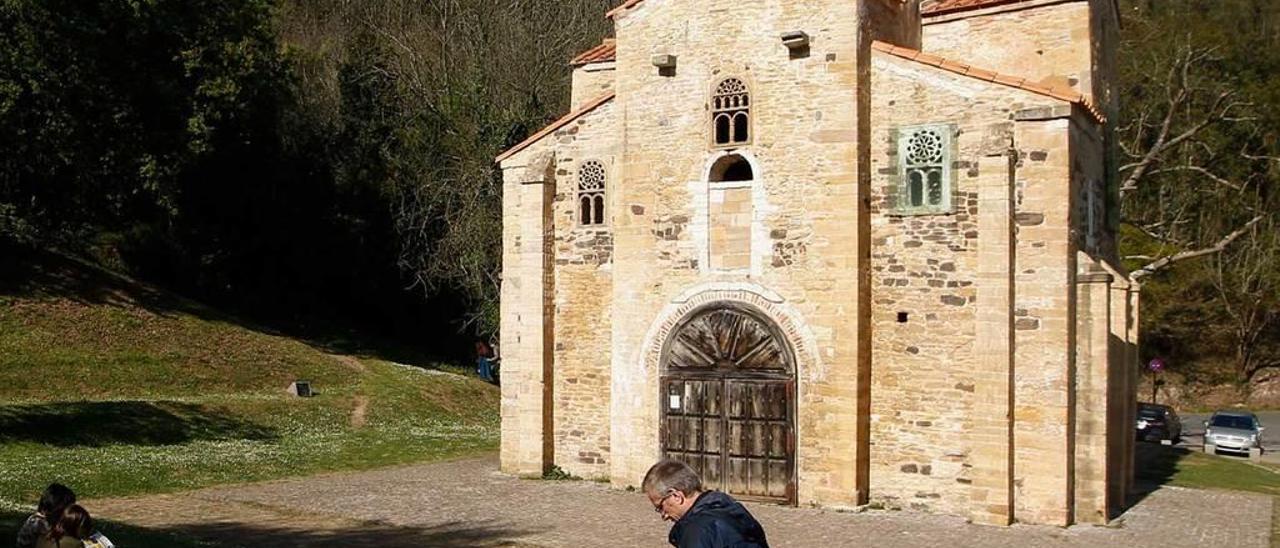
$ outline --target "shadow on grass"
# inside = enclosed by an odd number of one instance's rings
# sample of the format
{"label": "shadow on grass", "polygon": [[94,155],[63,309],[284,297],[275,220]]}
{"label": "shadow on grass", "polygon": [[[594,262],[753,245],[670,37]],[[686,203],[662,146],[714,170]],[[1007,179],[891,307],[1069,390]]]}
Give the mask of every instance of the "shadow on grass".
{"label": "shadow on grass", "polygon": [[[291,321],[273,320],[258,314],[241,315],[216,303],[212,306],[116,273],[70,255],[16,244],[0,239],[0,272],[0,297],[37,298],[57,298],[84,305],[143,309],[159,317],[170,318],[180,315],[189,315],[203,320],[230,323],[261,334],[298,339],[324,352],[427,366],[441,362],[467,367],[472,340],[456,335],[456,331],[437,328],[451,344],[439,343],[430,348],[422,348],[375,336],[370,331],[311,318],[303,325]],[[451,301],[444,303],[446,316],[458,316],[461,305]]]}
{"label": "shadow on grass", "polygon": [[1171,482],[1178,471],[1178,462],[1190,455],[1190,450],[1181,447],[1167,446],[1151,443],[1137,442],[1135,449],[1135,477],[1138,490],[1143,497],[1158,488]]}
{"label": "shadow on grass", "polygon": [[161,316],[168,316],[174,313],[187,313],[208,319],[214,315],[194,302],[146,285],[72,257],[52,252],[0,241],[0,253],[12,260],[0,261],[0,294],[18,297],[58,297],[84,304],[119,306],[137,306]]}
{"label": "shadow on grass", "polygon": [[[209,545],[177,533],[162,531],[154,531],[108,521],[95,520],[99,529],[118,546],[169,548],[195,548]],[[18,530],[30,514],[7,511],[0,511],[0,545],[9,546],[16,537]]]}
{"label": "shadow on grass", "polygon": [[274,430],[200,405],[172,402],[119,401],[104,402],[60,403],[0,406],[0,443],[31,442],[64,447],[118,445],[171,445],[203,440],[209,441],[239,439],[272,440],[278,437]]}

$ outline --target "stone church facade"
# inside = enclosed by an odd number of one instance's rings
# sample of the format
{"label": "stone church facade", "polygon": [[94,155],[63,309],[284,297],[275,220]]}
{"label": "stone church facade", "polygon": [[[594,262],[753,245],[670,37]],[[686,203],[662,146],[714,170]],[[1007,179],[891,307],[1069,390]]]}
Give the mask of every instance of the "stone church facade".
{"label": "stone church facade", "polygon": [[511,474],[540,475],[551,467],[619,487],[636,486],[651,463],[667,455],[693,464],[711,485],[746,499],[841,508],[872,504],[961,515],[980,523],[1101,524],[1124,508],[1132,483],[1138,291],[1116,267],[1112,68],[1119,13],[1111,0],[629,0],[610,12],[616,35],[574,60],[571,112],[498,158],[504,177],[501,468]]}

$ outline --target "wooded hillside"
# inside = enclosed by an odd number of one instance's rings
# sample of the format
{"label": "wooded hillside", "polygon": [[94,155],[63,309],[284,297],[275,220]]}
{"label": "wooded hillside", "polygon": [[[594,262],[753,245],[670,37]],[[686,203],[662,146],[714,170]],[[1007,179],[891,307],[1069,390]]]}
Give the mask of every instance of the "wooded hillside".
{"label": "wooded hillside", "polygon": [[[496,331],[497,286],[500,269],[500,180],[492,158],[568,108],[569,59],[612,31],[603,13],[616,2],[608,0],[305,0],[2,0],[0,9],[0,237],[29,245],[54,246],[197,298],[220,303],[277,324],[338,326],[421,345],[460,330],[490,336]],[[1122,0],[1120,163],[1116,190],[1125,264],[1144,285],[1145,357],[1161,356],[1193,381],[1247,384],[1280,366],[1280,264],[1276,190],[1280,173],[1280,4],[1269,0]]]}

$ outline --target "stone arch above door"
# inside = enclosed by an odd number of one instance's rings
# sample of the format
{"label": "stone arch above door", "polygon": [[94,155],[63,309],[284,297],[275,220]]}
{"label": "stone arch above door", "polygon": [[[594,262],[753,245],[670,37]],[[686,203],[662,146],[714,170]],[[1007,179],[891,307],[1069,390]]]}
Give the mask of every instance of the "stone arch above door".
{"label": "stone arch above door", "polygon": [[661,360],[664,348],[672,332],[694,312],[714,303],[723,303],[743,305],[754,309],[759,316],[773,323],[791,350],[792,370],[801,380],[819,378],[823,375],[824,366],[818,352],[815,337],[804,324],[800,315],[777,293],[760,286],[748,283],[708,283],[691,288],[673,299],[656,318],[644,340],[641,362],[646,370],[653,373],[661,374]]}
{"label": "stone arch above door", "polygon": [[794,359],[786,338],[773,322],[749,306],[729,301],[721,301],[708,304],[688,315],[671,332],[662,352],[661,365],[663,374],[679,372],[699,372],[715,370],[780,375],[794,378]]}

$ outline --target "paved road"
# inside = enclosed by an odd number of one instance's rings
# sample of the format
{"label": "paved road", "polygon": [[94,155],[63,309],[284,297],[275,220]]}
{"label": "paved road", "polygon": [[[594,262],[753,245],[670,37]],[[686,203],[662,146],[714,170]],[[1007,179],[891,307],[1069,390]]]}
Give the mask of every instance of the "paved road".
{"label": "paved road", "polygon": [[[663,548],[668,529],[640,494],[613,490],[597,483],[521,480],[499,474],[495,456],[366,472],[337,474],[259,484],[225,487],[172,495],[86,502],[97,515],[151,529],[179,531],[228,546],[315,547],[435,547],[485,548],[507,546],[530,548],[618,546]],[[876,511],[856,513],[750,504],[749,508],[766,527],[772,545],[782,547],[821,547],[866,546],[914,548],[957,547],[995,548],[1054,547],[1149,547],[1172,548],[1217,545],[1245,548],[1269,548],[1273,503],[1270,497],[1231,492],[1161,488],[1147,495],[1112,527],[1081,526],[1068,528],[1029,526],[998,528],[970,525],[962,518],[908,512]]]}
{"label": "paved road", "polygon": [[[1280,464],[1280,412],[1274,411],[1257,412],[1260,421],[1264,427],[1269,427],[1263,436],[1263,444],[1266,451],[1263,456],[1263,462]],[[1198,450],[1202,448],[1205,428],[1203,423],[1210,418],[1210,414],[1187,414],[1181,415],[1183,426],[1183,437],[1181,445],[1193,449]],[[1227,453],[1221,454],[1225,456],[1233,456]],[[1243,459],[1246,457],[1234,457]]]}

